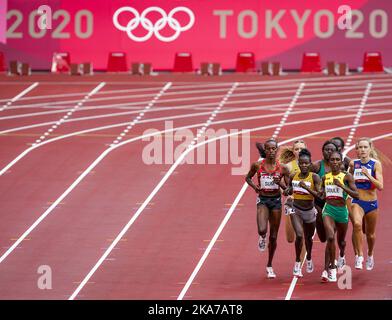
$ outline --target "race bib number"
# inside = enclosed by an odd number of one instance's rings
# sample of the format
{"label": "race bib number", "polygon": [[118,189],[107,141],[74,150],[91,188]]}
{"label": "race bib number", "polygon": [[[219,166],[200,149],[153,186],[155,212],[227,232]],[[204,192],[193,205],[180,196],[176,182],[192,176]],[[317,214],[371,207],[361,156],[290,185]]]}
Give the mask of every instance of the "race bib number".
{"label": "race bib number", "polygon": [[279,190],[279,187],[274,181],[272,176],[268,175],[262,175],[260,179],[260,185],[261,189],[269,191]]}
{"label": "race bib number", "polygon": [[335,185],[326,185],[325,189],[326,193],[326,198],[331,199],[339,199],[343,198],[343,189]]}
{"label": "race bib number", "polygon": [[[292,183],[293,188],[293,192],[297,194],[307,195],[311,194],[308,191],[303,188],[299,186],[299,182],[301,181],[297,181],[293,180]],[[308,181],[304,181],[305,185],[309,188],[311,187],[311,183]]]}
{"label": "race bib number", "polygon": [[[357,182],[364,182],[369,181],[369,179],[364,173],[363,175],[362,169],[355,169],[354,172],[354,180]],[[372,172],[371,169],[367,168],[366,169],[368,172],[370,176]]]}

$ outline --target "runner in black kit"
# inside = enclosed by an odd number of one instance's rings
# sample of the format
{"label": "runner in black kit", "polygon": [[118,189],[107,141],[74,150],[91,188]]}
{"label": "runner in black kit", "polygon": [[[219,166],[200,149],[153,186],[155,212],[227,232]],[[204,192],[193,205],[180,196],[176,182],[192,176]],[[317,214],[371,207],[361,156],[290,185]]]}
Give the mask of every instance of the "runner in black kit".
{"label": "runner in black kit", "polygon": [[[252,164],[251,168],[246,177],[246,181],[255,191],[258,195],[257,200],[257,221],[259,237],[259,250],[264,252],[266,244],[266,237],[269,221],[270,229],[268,251],[267,278],[275,278],[276,276],[272,267],[272,261],[277,245],[277,239],[281,216],[282,205],[281,200],[281,188],[285,189],[289,179],[289,170],[287,166],[279,163],[277,159],[278,146],[277,141],[273,139],[269,139],[264,143],[265,159],[262,159]],[[257,184],[253,183],[252,179],[257,173]],[[282,177],[285,181],[285,184],[282,183]]]}

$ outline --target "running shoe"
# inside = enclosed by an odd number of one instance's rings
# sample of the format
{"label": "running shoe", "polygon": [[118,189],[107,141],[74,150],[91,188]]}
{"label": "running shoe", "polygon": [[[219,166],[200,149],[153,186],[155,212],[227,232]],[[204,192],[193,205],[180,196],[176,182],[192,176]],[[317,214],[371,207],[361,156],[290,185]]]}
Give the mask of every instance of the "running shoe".
{"label": "running shoe", "polygon": [[368,256],[367,258],[366,265],[366,269],[370,271],[371,270],[373,269],[374,265],[374,260],[373,256]]}
{"label": "running shoe", "polygon": [[269,279],[271,279],[276,278],[276,274],[274,272],[272,267],[266,267],[267,277]]}
{"label": "running shoe", "polygon": [[324,282],[329,282],[328,275],[328,273],[325,269],[322,273],[321,277],[321,281]]}
{"label": "running shoe", "polygon": [[266,247],[266,237],[259,236],[258,247],[260,252],[261,252],[265,251]]}
{"label": "running shoe", "polygon": [[337,262],[337,268],[339,269],[343,269],[343,268],[346,264],[345,256],[341,257],[340,255]]}
{"label": "running shoe", "polygon": [[306,258],[306,272],[308,273],[312,273],[314,270],[314,265],[312,260],[307,260]]}
{"label": "running shoe", "polygon": [[337,269],[335,268],[333,268],[328,270],[328,281],[331,282],[336,282],[337,280]]}
{"label": "running shoe", "polygon": [[295,262],[294,268],[293,270],[293,274],[294,276],[299,278],[303,277],[302,271],[301,268],[301,262]]}
{"label": "running shoe", "polygon": [[362,270],[363,268],[363,256],[355,256],[355,269]]}

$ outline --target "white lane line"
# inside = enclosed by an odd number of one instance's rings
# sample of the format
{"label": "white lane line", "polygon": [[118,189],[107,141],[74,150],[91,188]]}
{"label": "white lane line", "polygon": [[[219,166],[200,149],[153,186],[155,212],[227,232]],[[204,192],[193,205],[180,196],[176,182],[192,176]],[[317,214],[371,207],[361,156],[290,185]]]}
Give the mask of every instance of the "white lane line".
{"label": "white lane line", "polygon": [[[292,296],[292,294],[294,290],[298,279],[297,277],[293,277],[293,279],[290,286],[285,298],[285,300],[290,300]],[[383,139],[387,137],[392,136],[392,133],[388,133],[383,135],[371,138],[374,141],[381,139]],[[343,152],[343,159],[348,153],[348,152],[352,150],[355,146],[355,144],[351,144],[353,145],[347,147]],[[305,261],[305,258],[304,259],[301,266],[301,268]]]}
{"label": "white lane line", "polygon": [[130,122],[129,122],[127,127],[123,130],[111,144],[111,146],[113,146],[119,143],[119,141],[123,139],[123,138],[129,131],[131,129],[139,122],[140,122],[145,113],[150,111],[150,110],[161,96],[172,86],[172,82],[168,82],[159,92],[159,93],[155,95],[153,99],[147,104],[144,109],[140,111],[138,115]]}
{"label": "white lane line", "polygon": [[10,106],[10,105],[18,100],[26,94],[32,90],[36,87],[38,86],[39,82],[36,82],[34,83],[20,93],[10,100],[5,104],[1,107],[0,108],[0,112],[4,110]]}
{"label": "white lane line", "polygon": [[[201,126],[202,124],[197,125],[187,126],[179,128],[174,128],[150,134],[137,137],[123,142],[119,144],[104,151],[81,175],[59,198],[56,205],[70,193],[79,183],[108,153],[117,148],[126,144],[159,134],[170,132],[177,130],[194,127]],[[6,258],[33,229],[56,207],[53,205],[45,211],[43,215],[35,222],[33,226],[26,231],[19,239],[0,259],[0,263]],[[392,120],[388,120],[384,121],[373,122],[368,124],[359,124],[360,127],[369,125],[373,125],[392,122]],[[248,130],[249,132],[254,131],[272,128],[277,125],[270,125],[272,126],[253,128],[255,129]],[[295,125],[300,124],[305,122],[309,122],[309,119],[304,121],[297,121],[292,123],[288,123],[285,125]],[[319,118],[317,119],[313,119],[312,122],[325,121],[325,118]],[[42,146],[44,144],[50,143],[50,140],[42,142]],[[338,117],[332,117],[327,119],[329,121],[328,119],[335,119]],[[56,138],[52,140],[58,140],[61,138]],[[212,142],[216,140],[208,140]],[[23,157],[22,153],[19,157]],[[31,149],[37,148],[36,146]],[[27,153],[28,149],[24,152]],[[237,121],[234,118],[233,121]],[[343,128],[347,128],[347,126]]]}
{"label": "white lane line", "polygon": [[106,84],[105,82],[101,82],[100,84],[96,86],[93,90],[86,95],[82,102],[77,103],[69,112],[56,122],[56,124],[54,125],[48,130],[38,139],[31,145],[34,146],[38,144],[39,144],[56,129],[67,119],[83,105],[83,103],[100,90]]}
{"label": "white lane line", "polygon": [[[46,95],[30,97],[24,97],[19,99],[20,101],[33,100],[52,98],[56,98],[76,96],[83,96],[85,93],[71,93],[69,94],[62,94]],[[102,91],[98,92],[95,96],[100,96],[110,94],[126,93],[130,93],[148,91],[156,91],[157,88],[144,88],[146,89],[124,90],[112,90]],[[312,88],[314,89],[307,88],[307,92],[315,92],[337,90],[339,93],[339,90],[344,90],[359,89],[363,87],[362,85],[354,85],[352,86],[348,86],[332,88]],[[199,93],[222,92],[222,91],[226,92],[226,87],[215,89],[193,90],[183,91],[179,93],[166,93],[167,96],[178,94],[194,94]],[[293,90],[270,90],[272,89],[276,89],[276,85],[272,86],[264,86],[262,91],[257,93],[257,95],[263,95],[289,93]],[[11,106],[7,109],[10,110],[24,108],[33,108],[40,107],[38,104],[30,106],[28,105]],[[260,86],[251,86],[245,87],[246,86],[237,89],[237,92],[241,91],[258,90],[260,89]],[[291,89],[297,86],[296,82],[292,84],[279,86],[279,89],[286,88]],[[392,86],[392,82],[391,84],[379,84],[377,88],[388,87]],[[70,100],[65,102],[72,104],[79,100]],[[7,99],[0,99],[0,102],[7,102]],[[387,92],[387,90],[382,90],[379,92]],[[134,95],[129,97],[135,97]]]}
{"label": "white lane line", "polygon": [[[94,132],[117,127],[120,127],[128,124],[127,122],[117,124],[104,126],[80,131],[53,138],[49,140],[44,141],[37,145],[31,147],[27,149],[7,165],[0,171],[0,176],[1,176],[14,165],[29,153],[38,147],[43,145],[79,135],[87,133]],[[212,125],[216,125],[221,124],[234,122],[267,118],[278,116],[282,115],[281,111],[280,113],[270,114],[252,117],[249,117],[230,119],[212,122]],[[141,121],[140,123],[144,123],[165,120],[175,119],[176,115],[172,117],[168,117],[158,118],[146,120]],[[370,112],[364,115],[367,116],[392,113],[392,109],[387,111],[382,111]],[[333,118],[337,120],[340,119],[350,118],[354,115],[346,115],[344,116],[337,116]],[[203,126],[203,122],[199,124],[182,127],[183,128],[192,128],[196,127]],[[308,113],[307,109],[302,111],[291,112],[294,115]],[[325,112],[324,108],[320,109],[313,109],[312,112],[314,113],[321,112]],[[337,111],[343,107],[337,107],[336,108],[332,108],[328,111]],[[302,123],[306,123],[313,122],[313,120],[305,120],[306,121]],[[192,115],[185,115],[184,117],[192,117]],[[222,113],[226,111],[221,111]]]}
{"label": "white lane line", "polygon": [[[70,97],[74,97],[85,96],[85,92],[80,92],[78,93],[54,94],[48,95],[42,95],[30,97],[24,97],[19,100],[21,101],[33,100],[48,99],[63,98]],[[158,87],[149,87],[136,89],[120,90],[110,90],[98,92],[95,94],[98,96],[106,94],[130,93],[134,93],[137,92],[141,93],[150,91],[154,91],[155,92],[161,86],[156,86]],[[0,103],[1,102],[9,101],[7,99],[0,99]],[[70,100],[70,103],[74,103],[79,100]]]}
{"label": "white lane line", "polygon": [[230,89],[226,94],[218,105],[213,111],[210,115],[209,119],[203,124],[202,128],[198,130],[198,134],[196,136],[188,146],[188,148],[192,147],[192,145],[196,144],[200,137],[205,133],[206,129],[210,126],[212,122],[219,112],[221,112],[222,107],[226,104],[228,99],[232,96],[233,93],[237,88],[239,84],[238,82],[235,82]]}
{"label": "white lane line", "polygon": [[[177,300],[182,300],[192,283],[197,274],[202,266],[213,246],[217,240],[223,229],[230,218],[233,212],[240,200],[243,194],[247,188],[247,184],[244,184],[241,189],[223,220],[213,237],[198,263],[186,283],[181,292],[177,298]],[[279,130],[275,130],[275,131],[272,137],[277,138],[279,134],[282,127],[286,124],[288,115],[289,115],[298,99],[305,86],[304,82],[299,85],[299,86],[289,105],[286,109],[278,126]]]}
{"label": "white lane line", "polygon": [[36,87],[38,86],[39,82],[35,82],[35,83],[31,85],[31,86],[27,88],[19,94],[12,99],[11,98],[11,102],[15,102],[32,90]]}
{"label": "white lane line", "polygon": [[[236,94],[237,97],[242,97],[272,95],[281,95],[284,93],[291,93],[293,90],[272,90],[264,88],[263,87],[263,91],[259,92],[251,91],[254,89],[248,88],[241,88],[243,92],[246,90],[250,92]],[[35,108],[46,108],[52,106],[56,106],[69,103],[69,104],[73,104],[79,100],[67,100],[69,101],[52,102],[48,102],[36,104],[18,105],[20,106],[9,107],[8,110],[20,109]],[[364,93],[361,91],[353,91],[347,93],[347,88],[313,88],[306,91],[313,92],[319,92],[323,90],[334,91],[338,90],[332,95],[336,96],[357,95]],[[91,103],[101,101],[111,100],[109,101],[124,99],[144,97],[149,97],[153,95],[151,94],[149,95],[141,95],[137,96],[133,95],[98,98],[91,99]],[[210,89],[212,90],[199,90],[188,91],[188,94],[194,94],[197,99],[200,99],[200,93],[206,94],[212,92],[217,92],[217,90]],[[304,97],[309,98],[324,97],[328,97],[332,94],[328,93],[326,94],[304,95]],[[185,93],[181,92],[171,92],[165,95],[167,96],[174,95],[181,95]],[[378,90],[377,93],[389,93],[391,90]],[[214,98],[219,98],[221,95],[214,96],[210,95],[209,97]],[[340,92],[339,89],[346,90],[346,91]],[[224,91],[223,87],[218,92]],[[110,106],[114,106],[117,104],[111,104]],[[196,98],[187,98],[193,100]],[[288,97],[290,96],[284,96],[282,98]],[[360,86],[355,86],[356,89]],[[101,105],[104,107],[106,105]],[[170,102],[171,100],[167,100]]]}
{"label": "white lane line", "polygon": [[[206,96],[195,94],[194,97],[184,98],[170,99],[162,100],[164,103],[184,101],[198,101],[207,99],[220,98],[220,95],[206,95]],[[269,91],[268,87],[263,89],[261,93],[256,92],[242,93],[237,94],[239,97],[254,96],[273,94],[279,94],[285,91],[277,90]],[[27,107],[32,108],[61,105],[64,104],[64,101],[57,102],[52,102],[24,105],[12,107],[15,108]],[[128,95],[126,96],[117,96],[113,97],[97,98],[91,99],[91,102],[105,101],[108,100],[112,101],[120,99],[126,99],[132,97]],[[338,96],[343,95],[347,95],[360,94],[363,92],[357,91],[353,92],[338,92],[334,95]],[[312,95],[306,95],[307,98],[327,97],[331,95],[325,94],[316,94]],[[270,98],[272,102],[274,100],[279,100],[291,97],[287,96],[282,96],[284,97]],[[127,105],[132,105],[143,104],[147,101],[143,101],[141,102],[136,102],[130,103]],[[252,101],[267,101],[270,99],[263,99],[249,100]],[[171,95],[181,95],[181,93],[177,92],[172,92]],[[79,100],[70,100],[66,103],[74,103]],[[328,88],[330,90],[342,89],[338,87],[336,88]],[[387,90],[378,90],[381,92],[390,92]],[[317,88],[313,89],[309,89],[317,92]],[[144,97],[147,95],[140,95],[140,97]],[[277,86],[277,88],[281,89],[281,86]],[[389,96],[384,96],[383,98],[391,97]],[[253,90],[250,87],[249,90]],[[122,103],[117,105],[123,105]],[[322,88],[325,90],[327,88]],[[244,90],[244,88],[241,89]]]}
{"label": "white lane line", "polygon": [[[94,266],[69,298],[69,300],[73,300],[78,294],[89,280],[95,272],[104,261],[134,222],[143,211],[144,209],[159,190],[168,178],[174,170],[177,165],[184,159],[183,155],[187,155],[190,150],[193,150],[197,140],[194,139],[187,147],[183,153],[179,157],[180,161],[176,161],[176,166],[172,165],[168,172],[167,172],[162,180],[158,184],[154,189],[149,196],[138,209],[126,225],[112,242],[105,252]],[[222,108],[227,100],[233,93],[239,84],[235,82],[227,93],[223,98],[214,111],[216,113]],[[204,125],[206,128],[212,120],[212,112],[211,116]]]}
{"label": "white lane line", "polygon": [[288,116],[289,116],[305,86],[305,84],[306,83],[302,82],[297,90],[295,94],[292,98],[291,103],[290,103],[288,108],[283,116],[281,121],[280,122],[280,123],[275,130],[272,136],[272,138],[277,138],[277,137],[284,125],[287,121]]}
{"label": "white lane line", "polygon": [[228,211],[208,245],[203,254],[192,273],[188,279],[185,285],[176,300],[183,300],[185,295],[195,278],[204,263],[225,226],[231,217],[232,214],[239,202],[247,188],[247,184],[245,183],[236,197],[233,203]]}
{"label": "white lane line", "polygon": [[[177,300],[182,300],[203,264],[207,258],[212,249],[220,235],[235,209],[245,192],[248,186],[249,185],[245,182],[242,187],[221,223],[205,251],[202,257],[199,261],[185,285],[178,297]],[[336,131],[341,130],[347,128],[347,126],[342,127],[338,127],[334,128],[310,133],[299,136],[283,141],[278,145],[280,145],[292,142],[299,139],[303,139],[308,137]],[[358,126],[366,126],[371,124],[366,123]],[[291,294],[294,289],[294,287],[292,287]],[[245,132],[240,132],[241,134]]]}
{"label": "white lane line", "polygon": [[[259,110],[269,110],[276,109],[287,106],[287,104],[274,104],[270,105],[263,106],[245,107],[226,107],[226,110],[220,112],[225,113],[242,111]],[[112,113],[96,116],[79,117],[77,118],[67,120],[66,123],[80,121],[84,121],[102,118],[120,116],[134,114],[140,112],[141,108],[140,110],[126,112],[116,113]],[[1,131],[0,130],[0,134],[3,134],[12,132],[21,131],[27,129],[50,125],[54,124],[56,121],[47,122],[13,128]],[[162,107],[158,109],[152,110],[149,112],[158,112],[168,110],[173,110],[192,109],[197,106],[213,105],[211,104],[203,104],[197,105],[198,104],[194,105],[175,107]],[[331,111],[335,111],[337,107],[343,109],[346,111],[353,111],[351,109],[358,110],[358,105],[341,105],[343,106],[329,108],[317,109],[311,109],[311,111],[316,110]],[[386,106],[390,106],[392,102],[386,102],[384,103],[376,103],[372,104],[368,103],[366,108],[373,107]],[[317,102],[297,103],[297,110],[299,105],[307,105],[314,104]],[[195,115],[204,115],[209,114],[209,111],[202,113],[192,113]],[[325,104],[329,103],[329,101],[324,101],[321,103]],[[330,103],[336,103],[335,99]],[[196,110],[204,110],[203,108],[199,108]],[[87,107],[82,109],[85,110],[89,108]],[[162,118],[155,118],[158,119],[164,119]],[[188,115],[184,115],[185,118]],[[173,116],[174,119],[177,116]],[[165,117],[168,119],[171,117]],[[97,109],[101,107],[97,107]]]}
{"label": "white lane line", "polygon": [[[164,120],[172,120],[177,118],[181,118],[192,117],[198,115],[202,115],[209,114],[209,112],[202,113],[194,113],[186,115],[180,116],[164,117],[141,121],[141,123]],[[248,117],[240,118],[235,118],[239,121],[252,120],[277,116],[282,115],[279,113],[275,114],[271,114],[259,116]],[[64,135],[50,140],[50,142],[56,141],[62,138],[67,138],[79,134],[97,131],[97,129],[89,129],[81,131],[77,133]],[[221,111],[221,113],[242,111],[249,110],[259,110],[267,108],[267,105],[262,107],[239,108]],[[23,153],[22,157],[19,156],[13,161],[3,169],[0,172],[0,176],[4,173],[31,150]],[[340,107],[331,108],[330,107],[328,111],[332,112],[340,109],[343,107],[347,108],[350,107],[357,107],[357,106],[338,106]],[[121,123],[121,124],[109,126],[105,126],[101,127],[102,129],[113,128],[117,126],[125,125],[127,123]],[[227,123],[232,122],[232,120],[224,120],[222,121],[214,122],[214,124]],[[365,115],[372,115],[384,113],[388,113],[390,111],[382,111],[367,114]],[[323,108],[321,109],[312,109],[312,112],[322,112],[326,110]],[[307,113],[307,110],[302,110],[304,111],[292,112],[292,114],[298,114]],[[14,131],[11,129],[0,132],[0,134]],[[55,128],[62,123],[58,122],[52,127]],[[77,121],[77,119],[69,120],[70,121]],[[349,117],[351,116],[344,116],[341,118]],[[30,126],[35,128],[35,125]],[[28,127],[21,127],[26,129]],[[31,147],[35,149],[35,146]]]}
{"label": "white lane line", "polygon": [[[371,139],[372,141],[376,141],[382,139],[392,136],[392,133],[388,133],[388,134],[381,135],[376,137],[372,137]],[[344,149],[343,156],[343,157],[347,156],[348,153],[355,148],[356,144],[355,143],[353,144],[345,150]]]}
{"label": "white lane line", "polygon": [[348,137],[346,143],[345,149],[347,149],[348,145],[350,145],[355,134],[357,126],[359,122],[363,112],[366,104],[368,100],[369,95],[372,88],[372,83],[368,83],[364,94],[362,98],[361,103],[358,109],[358,111],[355,118],[354,119],[353,126],[350,130],[349,136]]}
{"label": "white lane line", "polygon": [[[186,149],[179,157],[166,173],[165,175],[150,194],[132,217],[127,224],[121,231],[109,247],[90,271],[79,286],[77,288],[70,297],[69,300],[73,300],[107,257],[116,245],[121,239],[144,209],[153,198],[155,195],[165,183],[174,171],[178,165],[182,162],[189,152],[200,146],[231,136],[236,136],[241,134],[248,133],[254,131],[265,130],[276,126],[276,124],[272,126],[267,126],[244,130],[224,135],[204,141],[194,145],[190,148],[186,148]],[[348,126],[336,128],[333,129],[321,131],[321,133],[339,130],[347,128]],[[322,118],[323,121],[330,121],[335,117],[327,117],[326,119]],[[300,137],[305,137],[310,136],[315,134],[314,133],[306,135]],[[125,140],[123,143],[116,146],[118,147],[127,143]],[[385,122],[391,124],[392,120],[390,120]],[[362,124],[359,126],[365,126],[371,124]],[[313,119],[312,122],[317,122],[317,119]],[[286,143],[294,140],[293,139],[289,139]],[[300,121],[297,121],[297,125]],[[290,125],[288,122],[286,125]]]}
{"label": "white lane line", "polygon": [[[69,108],[51,111],[46,111],[29,113],[0,117],[0,121],[5,120],[29,117],[34,117],[43,115],[47,115],[66,112],[70,110],[70,106]],[[139,102],[128,102],[119,104],[101,105],[92,107],[92,106],[83,108],[83,110],[94,110],[110,108],[121,107],[127,107],[134,106],[138,107],[143,103]],[[230,101],[226,104],[236,104],[253,103],[274,101],[285,100],[290,99],[290,96],[283,96],[285,97],[258,99],[250,99]],[[357,101],[357,98],[351,98],[349,99],[329,99],[317,101],[303,102],[296,104],[299,105],[311,105],[323,103],[324,104]],[[192,103],[192,104],[170,107],[170,109],[185,108],[189,107],[190,108],[198,107],[215,106],[215,103]],[[370,99],[377,100],[392,99],[392,95],[385,95],[383,96],[375,96]],[[126,112],[122,112],[118,113],[106,114],[100,116],[103,117],[114,116],[118,115],[126,114]],[[286,106],[286,103],[282,104],[276,104],[271,106]],[[312,98],[319,96],[320,95],[312,95]],[[167,100],[162,100],[161,103],[167,102]],[[174,99],[177,100],[183,101],[183,99]],[[309,97],[309,95],[307,96],[303,95],[302,97]],[[144,101],[145,104],[149,101]],[[40,106],[44,106],[41,103]],[[336,94],[331,94],[334,96]],[[52,103],[48,103],[49,105]]]}

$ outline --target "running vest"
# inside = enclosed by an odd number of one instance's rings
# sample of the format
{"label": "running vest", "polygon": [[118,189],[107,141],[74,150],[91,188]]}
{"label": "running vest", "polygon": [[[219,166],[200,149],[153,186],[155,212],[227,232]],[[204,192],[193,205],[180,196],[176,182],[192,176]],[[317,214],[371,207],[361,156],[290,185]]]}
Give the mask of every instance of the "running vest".
{"label": "running vest", "polygon": [[375,189],[375,185],[362,173],[362,167],[365,167],[370,175],[374,177],[375,177],[375,167],[376,161],[375,159],[371,159],[366,163],[361,163],[361,159],[355,159],[354,162],[354,171],[353,175],[356,186],[358,189],[367,190],[371,190]]}
{"label": "running vest", "polygon": [[317,173],[321,179],[325,174],[325,169],[324,160],[321,160],[320,163],[320,168],[318,173]]}
{"label": "running vest", "polygon": [[268,172],[264,167],[265,163],[265,159],[263,159],[260,164],[260,168],[257,174],[259,185],[261,190],[266,193],[271,192],[271,193],[275,192],[280,189],[279,185],[275,184],[273,180],[273,177],[277,177],[281,178],[282,176],[281,171],[281,167],[279,161],[276,161],[276,164],[274,169],[272,172]]}
{"label": "running vest", "polygon": [[299,169],[298,163],[296,159],[295,159],[288,163],[288,164],[290,168],[290,173],[296,173],[300,172],[300,167]]}
{"label": "running vest", "polygon": [[341,188],[335,185],[333,182],[334,179],[338,179],[344,186],[344,180],[346,173],[341,172],[337,175],[335,176],[330,172],[326,174],[325,175],[325,185],[326,199],[342,199],[346,200],[347,196],[346,192]]}
{"label": "running vest", "polygon": [[313,200],[313,196],[306,190],[302,188],[298,185],[301,180],[312,190],[314,190],[313,174],[310,171],[307,177],[303,179],[299,178],[299,176],[300,172],[297,172],[293,178],[292,180],[293,192],[293,196],[295,200]]}

